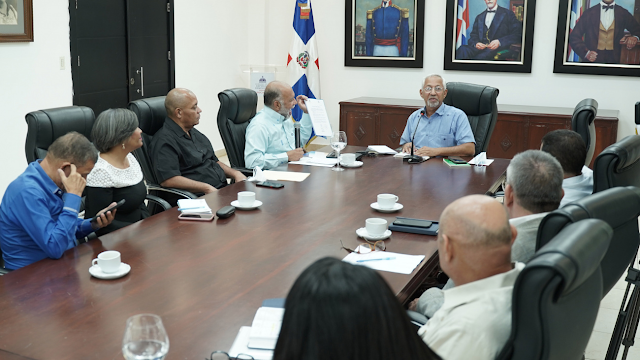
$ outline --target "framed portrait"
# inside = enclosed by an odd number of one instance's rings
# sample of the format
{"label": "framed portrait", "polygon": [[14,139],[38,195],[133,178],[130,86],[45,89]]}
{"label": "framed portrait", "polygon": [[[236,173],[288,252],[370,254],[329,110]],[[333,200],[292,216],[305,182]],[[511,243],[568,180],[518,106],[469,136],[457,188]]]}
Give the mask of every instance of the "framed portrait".
{"label": "framed portrait", "polygon": [[565,73],[603,75],[640,76],[640,0],[564,0],[560,0],[554,67],[554,73]]}
{"label": "framed portrait", "polygon": [[493,71],[500,72],[513,72],[530,73],[531,69],[535,13],[535,0],[447,0],[446,32],[445,37],[445,70]]}
{"label": "framed portrait", "polygon": [[32,0],[0,0],[0,42],[32,42],[34,38],[33,35],[33,13]]}
{"label": "framed portrait", "polygon": [[345,66],[374,67],[423,68],[424,19],[425,0],[345,0]]}

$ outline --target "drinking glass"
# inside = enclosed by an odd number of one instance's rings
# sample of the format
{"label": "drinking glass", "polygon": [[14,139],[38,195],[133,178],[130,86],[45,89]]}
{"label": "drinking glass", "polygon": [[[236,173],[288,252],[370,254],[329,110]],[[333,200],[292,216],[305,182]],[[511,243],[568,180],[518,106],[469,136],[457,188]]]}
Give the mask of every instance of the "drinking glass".
{"label": "drinking glass", "polygon": [[340,167],[340,151],[346,147],[347,143],[347,137],[345,131],[334,132],[330,143],[331,147],[335,150],[338,161],[336,167],[332,168],[333,171],[343,171],[344,169]]}
{"label": "drinking glass", "polygon": [[152,314],[139,314],[131,317],[127,320],[125,332],[122,343],[122,349],[125,360],[163,360],[169,349],[169,340],[160,317]]}

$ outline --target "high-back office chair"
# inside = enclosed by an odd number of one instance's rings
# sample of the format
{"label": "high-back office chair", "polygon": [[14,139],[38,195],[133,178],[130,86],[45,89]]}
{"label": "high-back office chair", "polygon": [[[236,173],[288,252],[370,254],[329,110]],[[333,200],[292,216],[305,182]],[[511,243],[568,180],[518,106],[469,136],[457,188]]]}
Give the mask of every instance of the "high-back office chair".
{"label": "high-back office chair", "polygon": [[25,117],[28,127],[25,147],[25,151],[27,162],[30,163],[38,159],[44,159],[47,153],[48,147],[59,137],[73,131],[79,132],[91,140],[90,135],[95,119],[94,111],[91,108],[83,106],[69,106],[35,111],[28,113]]}
{"label": "high-back office chair", "polygon": [[537,237],[536,249],[541,249],[561,232],[564,228],[573,223],[581,222],[587,219],[593,218],[605,221],[614,231],[612,240],[601,264],[603,283],[602,298],[609,292],[628,268],[635,257],[640,244],[639,237],[638,216],[640,216],[640,188],[631,186],[611,188],[571,203],[550,213],[544,217],[540,224]]}
{"label": "high-back office chair", "polygon": [[[135,113],[139,122],[139,127],[143,132],[143,146],[133,152],[141,166],[146,183],[150,194],[157,196],[165,200],[172,206],[176,206],[177,200],[181,198],[198,198],[191,192],[181,189],[162,187],[158,182],[148,149],[154,134],[163,126],[167,114],[164,105],[165,96],[158,97],[146,98],[133,101],[128,104],[128,109]],[[151,214],[156,213],[155,209],[150,209]]]}
{"label": "high-back office chair", "polygon": [[594,120],[596,116],[598,108],[598,104],[596,100],[592,99],[584,99],[577,104],[572,115],[571,125],[571,129],[581,135],[585,143],[587,150],[587,156],[585,161],[585,165],[589,165],[593,157],[595,146],[596,137]]}
{"label": "high-back office chair", "polygon": [[593,174],[594,180],[594,193],[618,186],[633,186],[640,187],[640,135],[631,135],[609,146],[599,154],[594,162],[594,170]]}
{"label": "high-back office chair", "polygon": [[603,220],[590,219],[566,226],[554,239],[536,253],[517,278],[513,291],[511,336],[497,358],[501,360],[512,359],[552,359],[575,360],[582,359],[584,351],[591,335],[599,308],[602,290],[602,279],[599,265],[608,247],[613,231]]}
{"label": "high-back office chair", "polygon": [[245,134],[251,119],[255,116],[257,107],[257,96],[256,92],[250,89],[240,88],[234,88],[222,91],[218,95],[220,106],[217,119],[218,128],[226,150],[231,167],[246,173],[252,174],[251,169],[245,169],[244,152],[246,139]]}
{"label": "high-back office chair", "polygon": [[455,82],[449,82],[447,85],[448,93],[444,100],[445,104],[458,108],[465,112],[468,118],[476,141],[475,148],[475,155],[487,150],[491,136],[496,125],[498,112],[497,103],[498,89],[492,87],[474,84]]}

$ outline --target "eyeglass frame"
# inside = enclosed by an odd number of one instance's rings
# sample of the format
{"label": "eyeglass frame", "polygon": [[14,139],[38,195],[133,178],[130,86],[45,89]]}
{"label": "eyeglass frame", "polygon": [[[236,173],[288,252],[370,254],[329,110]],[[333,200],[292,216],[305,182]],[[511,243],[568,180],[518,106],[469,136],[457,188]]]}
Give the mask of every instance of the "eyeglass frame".
{"label": "eyeglass frame", "polygon": [[[217,350],[212,352],[209,358],[205,358],[205,360],[212,360],[214,354],[222,354],[226,355],[229,360],[238,360],[238,356],[242,356],[240,355],[246,356],[251,360],[255,360],[255,358],[251,355],[243,353],[239,353],[238,355],[234,357],[230,356],[227,352],[219,350]],[[241,359],[239,360],[243,360],[245,359]]]}
{"label": "eyeglass frame", "polygon": [[433,89],[437,93],[441,93],[446,90],[444,87],[437,86],[432,88],[431,86],[426,86],[428,87],[424,87],[423,90],[428,93],[431,93]]}
{"label": "eyeglass frame", "polygon": [[[365,243],[361,243],[355,248],[358,249],[361,245],[366,245],[370,248],[371,252],[378,251],[386,251],[386,244],[384,241],[380,240],[373,242],[373,243],[366,239],[365,238]],[[342,241],[343,240],[340,240],[341,246],[342,244],[341,249],[343,249],[350,253],[363,254],[367,254],[365,253],[361,253],[360,250],[355,250],[345,247]],[[381,247],[377,246],[379,244],[383,245]],[[376,250],[379,249],[381,250]]]}

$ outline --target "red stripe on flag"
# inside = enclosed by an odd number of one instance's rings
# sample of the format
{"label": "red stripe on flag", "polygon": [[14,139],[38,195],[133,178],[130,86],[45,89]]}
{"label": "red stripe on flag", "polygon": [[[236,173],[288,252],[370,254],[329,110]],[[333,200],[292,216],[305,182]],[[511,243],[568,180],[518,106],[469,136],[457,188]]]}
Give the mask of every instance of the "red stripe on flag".
{"label": "red stripe on flag", "polygon": [[317,59],[316,58],[315,63],[319,71],[319,59]]}
{"label": "red stripe on flag", "polygon": [[291,55],[289,53],[288,55],[287,66],[288,66],[292,59]]}

